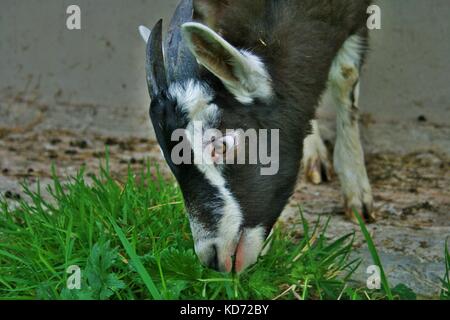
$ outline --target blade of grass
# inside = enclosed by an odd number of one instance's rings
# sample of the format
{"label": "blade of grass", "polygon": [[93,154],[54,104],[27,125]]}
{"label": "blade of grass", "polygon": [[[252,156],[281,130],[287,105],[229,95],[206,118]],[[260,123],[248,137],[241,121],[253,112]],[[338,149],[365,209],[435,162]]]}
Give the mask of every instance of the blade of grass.
{"label": "blade of grass", "polygon": [[155,285],[148,272],[147,272],[140,259],[137,255],[134,250],[131,246],[122,230],[114,221],[114,220],[108,217],[114,229],[131,260],[132,260],[135,266],[137,271],[141,277],[154,300],[161,300],[162,297],[159,291]]}
{"label": "blade of grass", "polygon": [[23,264],[24,265],[28,264],[23,260],[16,256],[4,250],[0,250],[0,256],[2,256],[2,255],[15,260]]}
{"label": "blade of grass", "polygon": [[450,298],[450,253],[448,247],[449,240],[450,238],[447,238],[445,245],[445,269],[446,269],[444,277],[442,280],[441,300],[449,300]]}
{"label": "blade of grass", "polygon": [[372,258],[375,264],[379,267],[380,271],[382,286],[389,300],[394,300],[393,295],[383,268],[382,263],[372,239],[360,214],[354,209],[354,214],[358,221],[361,230],[363,234],[369,249]]}

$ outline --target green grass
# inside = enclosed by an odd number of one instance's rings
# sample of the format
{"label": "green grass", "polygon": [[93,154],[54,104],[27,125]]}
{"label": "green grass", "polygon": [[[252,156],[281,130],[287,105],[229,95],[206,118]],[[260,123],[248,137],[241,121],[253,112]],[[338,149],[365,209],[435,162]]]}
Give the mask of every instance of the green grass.
{"label": "green grass", "polygon": [[450,238],[446,240],[445,251],[445,263],[446,269],[444,277],[442,280],[442,284],[441,299],[444,300],[450,300],[450,253],[448,247],[448,241]]}
{"label": "green grass", "polygon": [[[260,259],[258,263],[240,275],[226,275],[212,271],[201,266],[193,250],[188,220],[185,215],[180,191],[174,182],[165,180],[148,165],[137,173],[130,171],[124,183],[112,179],[107,163],[105,168],[88,182],[83,170],[64,184],[54,175],[52,186],[48,188],[50,199],[43,199],[40,188],[33,193],[25,183],[23,189],[29,199],[19,201],[14,210],[5,199],[0,199],[0,299],[276,299],[370,299],[395,298],[384,277],[383,290],[370,291],[350,279],[359,264],[359,259],[349,259],[353,249],[354,234],[346,235],[336,241],[329,241],[325,236],[329,220],[311,226],[302,217],[304,233],[300,238],[277,227],[271,239],[272,245],[268,254]],[[82,273],[81,290],[69,290],[66,283],[71,275],[66,270],[73,265],[79,266]],[[368,240],[370,250],[376,252],[372,242]],[[363,233],[368,236],[367,231],[362,223]]]}
{"label": "green grass", "polygon": [[371,255],[373,261],[380,271],[381,283],[383,289],[386,294],[388,300],[392,300],[394,299],[393,295],[380,258],[377,251],[369,232],[366,227],[364,222],[362,218],[358,212],[354,210],[354,214],[357,219],[362,232],[368,246],[369,251]]}

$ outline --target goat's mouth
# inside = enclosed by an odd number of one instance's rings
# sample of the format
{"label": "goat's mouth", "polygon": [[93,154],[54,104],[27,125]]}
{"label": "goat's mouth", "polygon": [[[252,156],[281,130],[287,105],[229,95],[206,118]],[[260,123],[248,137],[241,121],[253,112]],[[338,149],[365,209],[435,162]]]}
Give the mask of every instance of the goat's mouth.
{"label": "goat's mouth", "polygon": [[[231,241],[227,243],[214,245],[214,256],[209,258],[210,260],[208,264],[208,268],[209,267],[223,273],[239,272],[240,268],[240,264],[238,269],[236,265],[237,260],[242,260],[242,252],[241,254],[243,248],[241,242],[243,238],[243,231],[240,231],[235,238]],[[220,243],[220,240],[216,241]]]}
{"label": "goat's mouth", "polygon": [[232,272],[239,273],[241,272],[243,268],[242,268],[244,260],[244,250],[243,241],[244,237],[243,236],[244,232],[241,231],[237,237],[238,241],[235,243],[238,243],[234,246],[234,250],[231,251],[232,255],[228,254],[225,257],[224,266],[224,270],[227,274],[228,273]]}
{"label": "goat's mouth", "polygon": [[266,237],[264,228],[259,227],[244,229],[241,234],[238,243],[235,253],[234,266],[234,270],[236,273],[240,273],[255,263],[256,263],[264,247]]}
{"label": "goat's mouth", "polygon": [[220,272],[229,273],[234,272],[239,274],[252,265],[256,263],[265,243],[265,235],[264,228],[260,227],[254,228],[245,228],[241,230],[234,240],[230,242],[221,244],[220,239],[216,239],[208,243],[196,243],[196,251],[199,258],[204,265]]}
{"label": "goat's mouth", "polygon": [[243,267],[246,265],[245,258],[245,240],[244,232],[242,232],[239,238],[238,244],[236,248],[235,254],[233,257],[233,264],[234,270],[237,274],[238,273],[242,272],[245,268]]}

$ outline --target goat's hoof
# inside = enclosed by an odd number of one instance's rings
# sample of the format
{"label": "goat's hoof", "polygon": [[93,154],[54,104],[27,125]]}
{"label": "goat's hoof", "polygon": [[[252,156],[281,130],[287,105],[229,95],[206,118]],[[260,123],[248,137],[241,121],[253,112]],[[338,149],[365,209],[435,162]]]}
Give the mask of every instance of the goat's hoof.
{"label": "goat's hoof", "polygon": [[329,157],[327,148],[322,140],[319,135],[315,134],[307,137],[304,142],[304,149],[302,162],[303,166],[304,174],[306,181],[316,185],[326,182],[331,181],[333,174],[333,166],[331,162]]}
{"label": "goat's hoof", "polygon": [[333,172],[333,168],[330,162],[327,158],[315,157],[315,158],[307,160],[304,168],[305,172],[305,178],[307,182],[317,185],[324,182],[328,182],[332,180]]}
{"label": "goat's hoof", "polygon": [[358,219],[355,215],[355,214],[359,214],[359,215],[363,220],[366,223],[372,223],[376,222],[376,218],[372,202],[370,201],[371,202],[355,204],[351,205],[346,205],[345,210],[346,217],[351,221],[356,224],[359,225]]}

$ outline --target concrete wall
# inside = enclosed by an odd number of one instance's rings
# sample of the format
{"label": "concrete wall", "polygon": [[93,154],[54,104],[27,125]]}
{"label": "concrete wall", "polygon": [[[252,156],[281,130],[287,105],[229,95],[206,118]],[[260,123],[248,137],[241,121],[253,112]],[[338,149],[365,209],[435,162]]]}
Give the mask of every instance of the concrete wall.
{"label": "concrete wall", "polygon": [[[134,1],[116,0],[30,0],[26,1],[2,0],[0,4],[0,126],[12,125],[24,125],[38,115],[45,119],[37,122],[37,128],[61,128],[102,131],[112,134],[147,135],[150,131],[147,115],[149,101],[144,76],[144,45],[137,32],[137,26],[141,24],[152,25],[159,17],[169,18],[179,0],[138,0]],[[384,0],[379,2],[382,9],[382,30],[372,32],[372,49],[364,75],[363,86],[362,106],[371,123],[386,124],[381,133],[405,126],[412,130],[418,126],[417,117],[425,114],[428,121],[414,143],[436,143],[439,148],[450,150],[446,136],[450,125],[450,94],[448,76],[450,72],[450,2],[446,0]],[[66,29],[66,7],[71,4],[78,4],[82,11],[82,31],[70,31]],[[372,141],[373,150],[384,148],[396,150],[398,144],[375,142],[379,131],[370,132],[370,127],[364,133],[365,139]],[[410,143],[410,135],[406,134],[404,145]],[[446,130],[437,132],[433,131],[436,127]]]}

